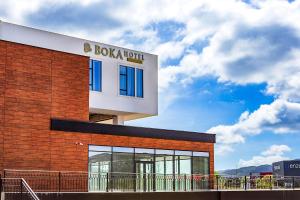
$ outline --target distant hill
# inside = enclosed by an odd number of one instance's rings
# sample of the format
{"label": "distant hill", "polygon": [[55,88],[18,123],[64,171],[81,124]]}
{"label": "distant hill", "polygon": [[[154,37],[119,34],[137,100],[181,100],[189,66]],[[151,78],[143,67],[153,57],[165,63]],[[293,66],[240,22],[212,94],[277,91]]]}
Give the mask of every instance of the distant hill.
{"label": "distant hill", "polygon": [[250,175],[250,173],[270,172],[272,172],[272,165],[263,165],[259,166],[254,166],[244,167],[236,169],[221,170],[217,172],[221,175],[231,175],[246,176]]}

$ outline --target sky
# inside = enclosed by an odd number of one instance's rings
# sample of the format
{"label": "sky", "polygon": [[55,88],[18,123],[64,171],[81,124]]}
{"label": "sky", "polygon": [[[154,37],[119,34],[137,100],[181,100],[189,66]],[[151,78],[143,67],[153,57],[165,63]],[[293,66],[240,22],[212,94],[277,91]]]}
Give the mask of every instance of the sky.
{"label": "sky", "polygon": [[127,122],[128,125],[214,133],[218,139],[215,148],[215,170],[266,164],[287,159],[299,159],[300,145],[300,0],[291,1],[283,0],[181,0],[37,0],[26,1],[10,0],[0,2],[0,19],[5,21],[79,37],[147,52],[159,55],[159,116]]}

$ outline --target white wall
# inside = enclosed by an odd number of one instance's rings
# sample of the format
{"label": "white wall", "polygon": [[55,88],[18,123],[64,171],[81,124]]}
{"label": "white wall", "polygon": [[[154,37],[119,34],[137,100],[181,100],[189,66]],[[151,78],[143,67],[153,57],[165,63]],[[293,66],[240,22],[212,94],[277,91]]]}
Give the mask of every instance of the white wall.
{"label": "white wall", "polygon": [[[95,56],[93,52],[89,52],[90,58],[100,60],[102,61],[102,92],[90,91],[90,110],[94,113],[100,113],[115,114],[110,112],[111,111],[117,112],[118,115],[126,115],[125,120],[136,118],[144,117],[153,115],[157,115],[158,84],[157,75],[158,71],[157,56],[143,53],[144,55],[144,60],[143,64],[139,64],[128,62],[125,60],[118,60],[107,57],[99,56]],[[143,69],[144,77],[144,98],[125,96],[119,95],[119,66],[122,65],[129,66],[133,67]],[[110,45],[103,45],[106,46]]]}
{"label": "white wall", "polygon": [[[125,59],[121,60],[100,55],[95,55],[94,51],[86,53],[84,51],[84,43],[88,42],[91,46],[93,48],[95,44],[102,47],[113,48],[122,50],[134,51],[128,49],[91,41],[63,35],[31,28],[0,21],[0,39],[3,40],[55,50],[80,55],[89,56],[90,58],[102,61],[102,92],[90,91],[89,104],[90,112],[106,114],[121,115],[124,120],[127,120],[156,115],[158,114],[158,65],[157,56],[148,53],[133,51],[144,55],[144,59],[143,64],[138,64],[129,62]],[[119,96],[119,64],[144,69],[144,98],[124,96]]]}

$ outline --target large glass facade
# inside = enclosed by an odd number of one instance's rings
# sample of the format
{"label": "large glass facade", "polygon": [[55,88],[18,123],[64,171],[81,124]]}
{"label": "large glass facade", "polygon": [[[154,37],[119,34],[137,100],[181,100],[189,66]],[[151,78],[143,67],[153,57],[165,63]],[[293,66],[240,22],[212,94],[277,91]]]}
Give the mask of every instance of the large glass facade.
{"label": "large glass facade", "polygon": [[[197,181],[199,178],[204,177],[209,174],[209,152],[203,152],[183,151],[171,150],[136,148],[119,147],[99,146],[89,145],[89,189],[92,191],[106,191],[104,190],[121,191],[127,190],[134,191],[176,191],[191,190],[194,188],[208,188],[208,182],[201,182]],[[192,178],[197,177],[196,181]]]}

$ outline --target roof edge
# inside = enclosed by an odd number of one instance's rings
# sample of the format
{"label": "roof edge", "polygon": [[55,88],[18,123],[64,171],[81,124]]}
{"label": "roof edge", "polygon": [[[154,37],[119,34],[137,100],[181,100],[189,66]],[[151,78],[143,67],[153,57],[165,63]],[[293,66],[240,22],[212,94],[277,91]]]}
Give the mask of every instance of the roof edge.
{"label": "roof edge", "polygon": [[135,137],[152,138],[159,139],[180,140],[185,141],[199,142],[210,143],[216,143],[216,135],[214,134],[194,132],[173,130],[161,129],[140,127],[120,125],[116,125],[95,123],[83,121],[69,120],[62,119],[52,118],[50,122],[50,130],[60,131],[73,132],[88,133],[110,135],[124,136]]}

